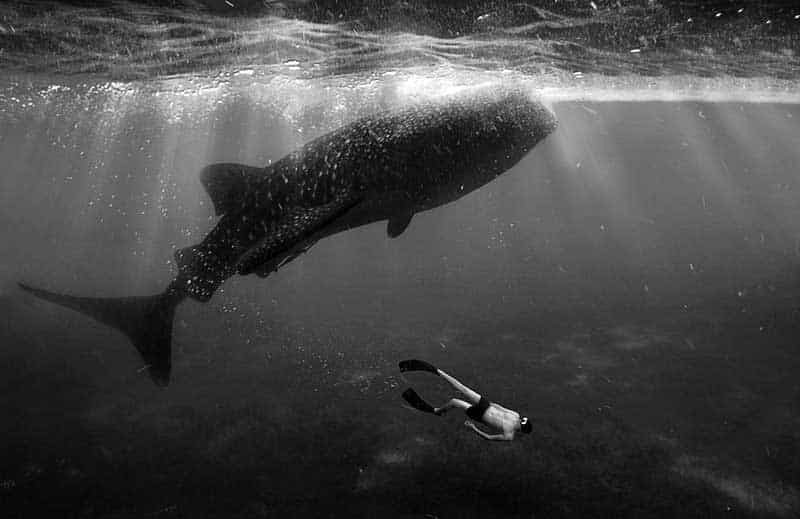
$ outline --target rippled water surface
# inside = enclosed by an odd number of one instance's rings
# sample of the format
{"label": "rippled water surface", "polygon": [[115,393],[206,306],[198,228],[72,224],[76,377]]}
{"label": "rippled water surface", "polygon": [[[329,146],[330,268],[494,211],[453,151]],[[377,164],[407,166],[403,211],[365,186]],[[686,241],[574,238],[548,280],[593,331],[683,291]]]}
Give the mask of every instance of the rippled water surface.
{"label": "rippled water surface", "polygon": [[[779,4],[654,2],[404,3],[213,3],[182,5],[5,2],[0,8],[0,340],[1,500],[7,517],[287,517],[795,517],[800,511],[800,358],[796,350],[800,327],[800,114],[796,33],[800,11]],[[359,117],[474,87],[511,84],[540,98],[557,116],[560,126],[508,173],[452,204],[415,215],[403,235],[390,240],[384,221],[331,236],[269,278],[232,277],[209,303],[185,302],[178,308],[173,335],[173,374],[169,388],[155,388],[125,336],[78,313],[36,299],[16,288],[19,280],[73,295],[116,296],[157,293],[175,276],[174,251],[200,241],[218,220],[197,175],[208,163],[226,161],[261,166]],[[466,430],[461,416],[431,417],[405,407],[399,395],[409,385],[436,403],[454,395],[435,378],[421,374],[399,375],[399,359],[428,359],[496,401],[530,415],[535,431],[508,444],[485,442]]]}
{"label": "rippled water surface", "polygon": [[421,0],[397,2],[339,2],[334,0],[277,2],[197,0],[211,10],[180,6],[181,2],[74,2],[76,6],[45,2],[7,2],[0,6],[0,56],[7,70],[73,74],[88,73],[119,79],[143,78],[171,74],[213,70],[222,66],[274,66],[302,77],[315,77],[400,67],[453,65],[481,70],[513,70],[528,74],[599,73],[608,75],[633,74],[650,76],[677,75],[796,78],[800,69],[800,11],[782,2],[581,1],[553,0],[538,2],[436,2]]}

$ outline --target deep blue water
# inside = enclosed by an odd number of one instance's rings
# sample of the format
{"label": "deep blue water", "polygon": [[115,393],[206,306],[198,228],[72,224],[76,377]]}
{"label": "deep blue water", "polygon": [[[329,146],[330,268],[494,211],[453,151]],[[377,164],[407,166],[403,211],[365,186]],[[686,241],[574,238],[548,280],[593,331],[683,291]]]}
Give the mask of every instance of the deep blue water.
{"label": "deep blue water", "polygon": [[[376,32],[358,36],[357,46],[380,40],[379,57],[363,68],[350,53],[317,54],[318,70],[292,55],[253,66],[216,57],[162,75],[160,58],[139,56],[138,67],[80,46],[66,72],[21,67],[14,57],[0,86],[0,250],[0,500],[7,517],[459,517],[794,517],[800,509],[800,360],[796,347],[800,324],[800,130],[796,82],[784,74],[693,74],[689,66],[651,76],[614,63],[614,74],[531,58],[540,71],[502,63],[505,46],[475,67],[463,61],[472,39],[453,56],[409,54],[394,62],[390,55],[408,36],[388,41]],[[252,276],[231,278],[208,304],[183,303],[175,319],[172,384],[164,390],[153,385],[125,336],[84,316],[30,297],[15,286],[19,280],[75,295],[114,296],[156,293],[173,278],[173,251],[199,241],[217,220],[197,176],[204,165],[222,160],[262,166],[315,137],[361,116],[460,86],[514,82],[540,96],[559,118],[559,128],[510,171],[454,204],[416,215],[403,235],[391,240],[381,222],[327,238],[265,281]],[[492,398],[533,418],[534,433],[508,444],[485,443],[463,427],[463,417],[436,418],[408,409],[398,395],[409,385],[436,403],[453,395],[433,377],[399,374],[397,360],[426,358]],[[254,16],[240,22],[192,13],[194,23],[219,23],[236,35],[262,23],[265,35],[324,31],[321,25]],[[52,15],[63,22],[79,12],[72,7]],[[781,66],[789,71],[794,55],[779,52]],[[35,61],[48,53],[20,50]],[[106,28],[109,16],[86,24]],[[416,53],[433,40],[410,43]]]}

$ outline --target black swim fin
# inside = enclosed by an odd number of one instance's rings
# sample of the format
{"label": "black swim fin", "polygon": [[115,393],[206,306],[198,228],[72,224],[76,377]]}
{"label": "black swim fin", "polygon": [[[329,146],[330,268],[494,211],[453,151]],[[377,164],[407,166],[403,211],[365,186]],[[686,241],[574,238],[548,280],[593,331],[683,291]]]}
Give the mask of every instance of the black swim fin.
{"label": "black swim fin", "polygon": [[42,299],[77,311],[119,330],[129,337],[139,352],[146,365],[148,373],[156,384],[163,387],[169,383],[171,365],[171,338],[174,309],[184,296],[170,289],[159,295],[112,298],[79,297],[54,293],[19,283],[20,288]]}
{"label": "black swim fin", "polygon": [[412,371],[427,371],[438,375],[438,370],[432,365],[424,361],[413,359],[409,360],[404,360],[399,362],[399,367],[401,372]]}
{"label": "black swim fin", "polygon": [[412,388],[408,388],[402,393],[402,397],[413,407],[418,410],[423,412],[435,414],[435,409],[428,403],[421,398]]}

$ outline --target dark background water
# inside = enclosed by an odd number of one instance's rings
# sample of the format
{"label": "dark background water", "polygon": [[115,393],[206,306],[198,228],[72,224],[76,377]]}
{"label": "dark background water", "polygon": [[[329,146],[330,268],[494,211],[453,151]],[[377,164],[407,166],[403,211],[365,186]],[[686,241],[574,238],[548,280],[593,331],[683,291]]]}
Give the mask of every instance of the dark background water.
{"label": "dark background water", "polygon": [[[0,505],[3,517],[345,517],[796,517],[800,510],[800,392],[797,341],[800,324],[800,236],[797,9],[780,2],[421,2],[207,2],[7,2],[0,5],[0,455]],[[130,343],[113,329],[20,292],[17,281],[84,296],[119,296],[160,292],[174,274],[173,251],[200,240],[216,220],[197,176],[203,165],[222,160],[261,166],[351,119],[464,85],[513,82],[542,94],[561,126],[510,172],[454,204],[416,215],[403,236],[389,240],[383,222],[329,237],[269,279],[231,278],[209,304],[182,304],[175,319],[172,384],[165,389],[154,388]],[[398,394],[410,384],[435,403],[454,395],[435,378],[397,373],[398,359],[427,358],[500,403],[531,416],[535,432],[510,444],[485,442],[465,429],[459,416],[436,418],[405,408]]]}
{"label": "dark background water", "polygon": [[[797,105],[693,102],[556,103],[560,128],[513,170],[458,203],[415,216],[405,235],[390,241],[380,223],[332,237],[269,279],[233,278],[210,304],[187,303],[176,318],[173,384],[162,391],[135,367],[141,362],[123,336],[78,314],[32,299],[13,288],[19,278],[73,293],[108,296],[156,292],[170,279],[172,250],[198,240],[214,221],[195,174],[209,160],[262,163],[335,124],[317,112],[306,113],[305,135],[273,114],[228,97],[205,121],[171,122],[147,98],[104,129],[102,110],[33,119],[2,126],[4,243],[2,350],[2,497],[10,518],[47,514],[110,517],[173,516],[453,516],[790,516],[798,510],[798,259],[800,255],[800,202],[797,197]],[[451,394],[424,376],[399,377],[395,362],[408,356],[430,359],[497,400],[531,415],[535,433],[510,444],[486,443],[465,430],[458,418],[435,419],[404,408],[398,394],[408,383],[436,401]]]}

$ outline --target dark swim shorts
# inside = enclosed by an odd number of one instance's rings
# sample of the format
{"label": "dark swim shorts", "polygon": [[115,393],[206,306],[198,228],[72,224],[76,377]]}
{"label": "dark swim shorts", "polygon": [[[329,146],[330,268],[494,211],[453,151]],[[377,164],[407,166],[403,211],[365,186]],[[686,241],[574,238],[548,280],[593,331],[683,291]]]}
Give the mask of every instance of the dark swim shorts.
{"label": "dark swim shorts", "polygon": [[490,405],[490,401],[482,396],[481,397],[478,403],[466,409],[466,415],[474,420],[481,421],[485,413]]}

